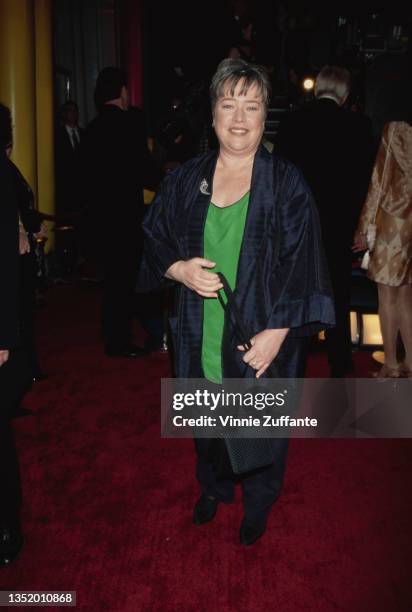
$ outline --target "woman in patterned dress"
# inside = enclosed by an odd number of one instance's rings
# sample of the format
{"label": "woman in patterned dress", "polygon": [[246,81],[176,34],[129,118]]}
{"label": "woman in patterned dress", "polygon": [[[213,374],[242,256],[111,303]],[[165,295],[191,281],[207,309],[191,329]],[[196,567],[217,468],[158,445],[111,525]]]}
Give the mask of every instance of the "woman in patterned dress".
{"label": "woman in patterned dress", "polygon": [[[366,236],[368,225],[376,222],[376,238],[368,269],[368,277],[378,284],[379,314],[385,353],[385,364],[377,374],[378,377],[412,377],[412,121],[392,121],[385,125],[367,197],[362,211],[353,247],[354,251],[366,250],[367,246]],[[405,361],[401,365],[397,360],[397,338],[399,332],[405,348]]]}

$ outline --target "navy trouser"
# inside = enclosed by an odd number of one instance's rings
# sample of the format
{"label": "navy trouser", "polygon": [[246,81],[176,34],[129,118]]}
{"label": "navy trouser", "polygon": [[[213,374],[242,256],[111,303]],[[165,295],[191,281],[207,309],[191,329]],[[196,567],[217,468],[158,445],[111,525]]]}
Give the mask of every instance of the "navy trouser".
{"label": "navy trouser", "polygon": [[243,496],[244,514],[247,521],[253,523],[265,523],[272,507],[280,494],[283,482],[286,464],[286,460],[289,440],[282,438],[272,440],[275,461],[271,465],[240,475],[230,474],[226,472],[224,476],[217,474],[214,463],[210,460],[209,451],[211,439],[197,438],[195,442],[197,457],[196,475],[203,494],[214,497],[223,503],[230,503],[234,501],[235,485],[238,481],[242,485]]}
{"label": "navy trouser", "polygon": [[[238,476],[225,469],[225,476],[219,477],[210,455],[211,440],[198,437],[195,441],[197,456],[196,475],[203,494],[212,496],[225,503],[231,503],[234,498],[234,489],[236,482],[241,482],[243,496],[244,514],[247,521],[254,523],[265,522],[270,512],[271,507],[280,495],[285,472],[289,439],[285,438],[272,439],[274,462],[269,466]],[[305,369],[308,346],[308,339],[288,337],[287,337],[276,359],[277,370],[279,378],[303,378]]]}

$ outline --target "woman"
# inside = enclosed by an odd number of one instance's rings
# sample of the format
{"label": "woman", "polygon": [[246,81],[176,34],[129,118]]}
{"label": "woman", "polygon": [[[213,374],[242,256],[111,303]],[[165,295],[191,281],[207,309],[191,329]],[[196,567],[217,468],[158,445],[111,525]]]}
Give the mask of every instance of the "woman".
{"label": "woman", "polygon": [[[219,66],[210,87],[213,122],[220,149],[189,161],[165,178],[143,224],[146,237],[146,257],[141,274],[140,286],[149,288],[167,278],[177,284],[178,316],[170,320],[175,350],[175,374],[181,378],[207,378],[218,383],[223,378],[262,377],[275,357],[279,377],[294,377],[303,375],[302,337],[333,323],[333,309],[328,279],[321,254],[318,221],[309,190],[295,166],[272,156],[261,145],[270,90],[265,70],[239,59],[225,59]],[[240,542],[245,545],[253,544],[264,532],[270,509],[280,493],[286,458],[287,440],[272,440],[275,460],[271,466],[243,475],[244,516],[240,531]],[[194,524],[202,524],[212,520],[220,502],[230,503],[234,497],[234,479],[218,480],[214,469],[208,440],[197,439],[196,446],[198,456],[197,475],[202,493],[194,509]],[[235,324],[230,315],[225,317],[217,297],[222,287],[217,271],[223,272],[235,294],[237,305],[250,336],[252,348],[245,352],[238,343]]]}
{"label": "woman", "polygon": [[[383,133],[374,168],[367,198],[362,211],[354,242],[353,251],[357,252],[368,248],[366,237],[369,224],[376,224],[376,238],[368,269],[368,277],[378,284],[379,316],[385,352],[385,363],[376,376],[380,378],[397,378],[401,376],[412,377],[412,124],[405,121],[393,121],[386,124]],[[403,364],[397,362],[397,339],[399,331],[405,348],[405,360]]]}

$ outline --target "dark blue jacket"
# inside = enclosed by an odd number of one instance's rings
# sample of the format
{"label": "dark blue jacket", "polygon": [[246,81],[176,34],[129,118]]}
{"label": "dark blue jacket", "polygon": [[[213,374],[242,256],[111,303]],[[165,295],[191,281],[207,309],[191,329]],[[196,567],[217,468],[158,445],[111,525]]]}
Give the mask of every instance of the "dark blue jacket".
{"label": "dark blue jacket", "polygon": [[[334,324],[334,310],[328,275],[322,250],[318,216],[310,191],[296,167],[281,158],[274,158],[261,146],[255,155],[248,211],[238,267],[235,297],[250,337],[267,328],[291,328],[277,359],[287,364],[288,339],[310,335]],[[165,178],[143,224],[145,235],[145,253],[139,279],[139,290],[152,289],[163,281],[165,272],[174,262],[203,256],[203,235],[218,152],[214,151],[189,161]],[[177,314],[170,322],[173,335],[176,361],[175,372],[178,377],[202,378],[201,357],[203,318],[203,298],[185,287],[179,287]],[[235,348],[239,341],[234,323],[230,315],[226,315],[222,353],[223,376],[231,378],[252,377],[256,372],[244,364],[241,353]],[[292,365],[281,372],[282,376],[297,376]]]}

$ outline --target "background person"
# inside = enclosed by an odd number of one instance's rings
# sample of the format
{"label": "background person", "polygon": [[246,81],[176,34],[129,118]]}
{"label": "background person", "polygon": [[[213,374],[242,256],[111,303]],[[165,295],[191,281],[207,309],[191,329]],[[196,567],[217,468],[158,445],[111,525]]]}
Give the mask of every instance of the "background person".
{"label": "background person", "polygon": [[21,506],[22,500],[19,467],[11,421],[12,413],[24,392],[30,379],[30,373],[24,351],[20,347],[19,326],[19,287],[20,275],[18,195],[10,162],[6,155],[6,147],[11,141],[11,127],[10,114],[7,108],[0,105],[0,120],[3,128],[8,125],[9,129],[0,129],[0,283],[1,289],[0,312],[0,500],[0,565],[8,565],[16,559],[23,546],[23,537],[21,529]]}
{"label": "background person", "polygon": [[108,356],[134,358],[144,356],[147,352],[133,343],[133,332],[135,270],[141,254],[142,244],[141,224],[144,212],[143,187],[148,170],[152,165],[147,147],[141,114],[137,109],[127,113],[129,104],[126,75],[119,68],[109,67],[102,70],[96,82],[95,97],[98,115],[86,128],[82,150],[82,165],[89,207],[88,214],[88,237],[95,246],[97,257],[103,269],[102,331],[105,351]]}
{"label": "background person", "polygon": [[80,147],[82,142],[84,131],[79,125],[79,113],[77,105],[74,101],[68,100],[62,106],[59,111],[61,124],[57,126],[55,135],[56,209],[58,219],[67,220],[78,220],[84,204],[81,186]]}
{"label": "background person", "polygon": [[253,41],[253,19],[246,15],[239,18],[238,24],[241,31],[241,37],[233,43],[228,53],[228,57],[234,59],[243,59],[249,62],[255,61],[255,51]]}
{"label": "background person", "polygon": [[19,219],[19,272],[20,276],[19,283],[20,287],[19,296],[20,344],[26,353],[31,372],[33,382],[41,381],[47,377],[42,371],[39,363],[36,345],[35,334],[36,295],[38,280],[38,263],[35,251],[35,242],[38,237],[46,237],[47,231],[41,215],[35,208],[33,191],[18,168],[10,159],[13,145],[12,132],[12,124],[10,110],[6,107],[0,104],[0,140],[5,143],[4,150],[7,158],[8,170],[12,179],[17,200]]}
{"label": "background person", "polygon": [[[375,164],[367,198],[363,208],[354,242],[354,251],[358,252],[367,248],[366,236],[369,223],[376,223],[377,228],[375,244],[370,258],[368,277],[377,283],[379,304],[379,316],[385,352],[385,363],[376,375],[383,378],[405,376],[412,377],[412,115],[409,107],[403,121],[392,121],[385,125]],[[405,360],[403,365],[397,362],[397,340],[399,331],[405,348]]]}
{"label": "background person", "polygon": [[345,109],[344,105],[350,92],[350,73],[344,68],[336,66],[325,66],[318,75],[315,84],[315,100],[300,107],[281,122],[275,146],[275,153],[289,159],[300,168],[313,194],[319,213],[324,247],[331,278],[335,302],[336,326],[326,331],[326,340],[331,377],[342,377],[353,370],[350,328],[350,304],[352,257],[351,249],[353,235],[366,194],[373,163],[373,142],[370,122],[364,117]]}

